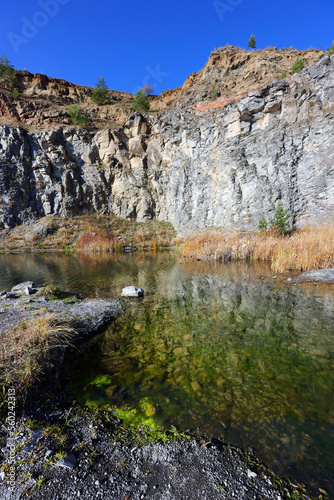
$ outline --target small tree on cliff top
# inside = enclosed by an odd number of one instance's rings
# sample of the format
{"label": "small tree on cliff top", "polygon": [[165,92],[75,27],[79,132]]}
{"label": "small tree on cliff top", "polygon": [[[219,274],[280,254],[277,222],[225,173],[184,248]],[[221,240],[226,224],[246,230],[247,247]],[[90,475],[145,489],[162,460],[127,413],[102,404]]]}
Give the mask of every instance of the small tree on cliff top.
{"label": "small tree on cliff top", "polygon": [[4,53],[0,58],[0,85],[4,86],[6,88],[12,89],[14,85],[16,78],[16,76],[14,68],[10,63],[10,62],[5,55]]}
{"label": "small tree on cliff top", "polygon": [[98,79],[96,86],[92,94],[92,99],[95,103],[99,104],[103,104],[107,102],[108,98],[108,86],[103,76],[101,75]]}
{"label": "small tree on cliff top", "polygon": [[248,47],[249,47],[253,49],[257,48],[256,47],[256,43],[255,36],[254,37],[253,33],[248,41]]}

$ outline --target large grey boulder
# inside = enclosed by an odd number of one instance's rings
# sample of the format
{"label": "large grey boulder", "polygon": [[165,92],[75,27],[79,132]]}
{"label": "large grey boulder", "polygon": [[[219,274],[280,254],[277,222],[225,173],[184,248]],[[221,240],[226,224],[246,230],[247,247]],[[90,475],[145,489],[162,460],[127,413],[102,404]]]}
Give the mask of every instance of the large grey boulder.
{"label": "large grey boulder", "polygon": [[321,283],[334,284],[334,267],[329,269],[315,270],[303,272],[302,274],[297,277],[290,280],[298,283],[311,282],[317,282]]}
{"label": "large grey boulder", "polygon": [[144,291],[142,288],[133,286],[128,286],[124,288],[123,287],[122,294],[120,295],[127,297],[140,297],[144,296]]}

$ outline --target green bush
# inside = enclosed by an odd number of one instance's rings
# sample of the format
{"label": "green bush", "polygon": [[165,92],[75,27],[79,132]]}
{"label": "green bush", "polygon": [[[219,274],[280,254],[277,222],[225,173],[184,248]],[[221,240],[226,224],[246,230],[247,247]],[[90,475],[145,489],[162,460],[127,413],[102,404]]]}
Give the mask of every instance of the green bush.
{"label": "green bush", "polygon": [[298,73],[304,68],[305,64],[304,60],[302,57],[298,56],[296,60],[293,64],[291,68],[291,75]]}
{"label": "green bush", "polygon": [[148,111],[150,108],[150,104],[148,99],[143,88],[142,90],[142,88],[137,91],[135,95],[135,99],[132,107],[134,110],[141,111]]}
{"label": "green bush", "polygon": [[287,234],[288,230],[287,223],[290,216],[289,215],[287,211],[283,209],[283,206],[281,202],[278,202],[276,206],[275,211],[274,217],[270,222],[270,226],[273,231],[281,235],[283,235]]}
{"label": "green bush", "polygon": [[4,86],[5,88],[12,89],[16,81],[16,74],[13,66],[9,64],[11,63],[10,62],[6,57],[4,53],[0,58],[0,85]]}
{"label": "green bush", "polygon": [[71,124],[74,125],[84,126],[84,127],[89,125],[90,120],[88,115],[84,114],[77,105],[73,105],[68,109],[68,113],[71,119]]}
{"label": "green bush", "polygon": [[12,96],[14,100],[18,100],[20,95],[19,92],[19,91],[16,87],[12,93]]}
{"label": "green bush", "polygon": [[[286,235],[288,232],[288,221],[289,217],[287,210],[284,210],[281,202],[278,202],[275,209],[274,216],[269,222],[269,226],[272,233],[282,235]],[[258,223],[258,228],[259,232],[263,234],[268,231],[268,223],[265,217],[264,218],[263,214]]]}
{"label": "green bush", "polygon": [[210,100],[213,101],[217,99],[217,90],[215,86],[215,84],[213,84],[212,87],[210,94]]}
{"label": "green bush", "polygon": [[100,88],[95,88],[93,91],[92,95],[92,99],[95,103],[100,104],[104,104],[107,102],[108,98],[108,91],[104,89]]}
{"label": "green bush", "polygon": [[253,33],[248,41],[248,47],[249,47],[253,49],[257,48],[256,47],[256,43],[255,36],[254,37]]}
{"label": "green bush", "polygon": [[100,104],[105,104],[108,100],[108,86],[102,75],[98,78],[95,89],[93,91],[92,95],[92,99],[95,103]]}
{"label": "green bush", "polygon": [[276,78],[279,79],[283,79],[287,77],[287,73],[285,70],[280,74],[282,75],[277,75]]}
{"label": "green bush", "polygon": [[260,232],[261,233],[265,233],[267,231],[268,225],[268,224],[265,217],[264,218],[263,214],[259,221],[258,228]]}
{"label": "green bush", "polygon": [[325,52],[329,55],[332,55],[334,52],[334,42],[333,40],[331,47],[327,48],[327,52]]}

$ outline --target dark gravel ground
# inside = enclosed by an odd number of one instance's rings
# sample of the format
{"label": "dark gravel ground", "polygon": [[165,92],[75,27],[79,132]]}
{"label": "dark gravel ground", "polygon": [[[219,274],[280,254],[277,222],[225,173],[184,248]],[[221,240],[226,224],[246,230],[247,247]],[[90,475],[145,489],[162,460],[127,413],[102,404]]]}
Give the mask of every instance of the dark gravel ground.
{"label": "dark gravel ground", "polygon": [[[214,440],[186,435],[175,430],[146,432],[143,436],[139,429],[127,427],[114,415],[102,410],[93,410],[77,406],[76,401],[67,401],[60,391],[46,394],[43,381],[29,397],[24,407],[17,410],[17,426],[14,438],[8,439],[8,426],[3,426],[0,432],[0,500],[43,499],[58,500],[75,498],[128,500],[145,499],[174,500],[234,499],[270,499],[275,500],[291,498],[297,499],[312,498],[303,488],[287,482],[276,476],[252,456]],[[9,461],[11,448],[15,450],[15,482],[11,485],[9,481]]]}
{"label": "dark gravel ground", "polygon": [[[58,406],[49,402],[50,410],[38,408],[26,418],[21,420],[15,440],[16,448],[15,484],[12,491],[2,473],[0,484],[0,498],[6,500],[29,498],[34,499],[46,498],[51,500],[80,498],[87,499],[172,499],[277,499],[289,498],[283,484],[261,466],[234,449],[222,446],[220,442],[209,442],[184,436],[164,442],[136,443],[136,431],[125,430],[109,416],[104,418],[102,414],[88,414],[86,410],[75,408],[59,409],[64,403]],[[5,464],[9,449],[4,430],[1,437],[2,459]],[[42,418],[41,427],[32,431],[28,426],[31,416]]]}

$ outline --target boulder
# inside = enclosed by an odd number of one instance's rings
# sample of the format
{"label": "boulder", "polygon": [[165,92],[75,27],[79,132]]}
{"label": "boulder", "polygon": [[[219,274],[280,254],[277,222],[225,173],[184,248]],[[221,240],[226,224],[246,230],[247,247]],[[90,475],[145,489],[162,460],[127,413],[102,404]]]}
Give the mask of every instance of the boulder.
{"label": "boulder", "polygon": [[334,268],[328,268],[330,269],[315,270],[303,272],[303,273],[295,278],[293,278],[290,280],[297,283],[314,282],[332,284],[334,284]]}
{"label": "boulder", "polygon": [[128,297],[140,297],[144,296],[144,291],[142,288],[133,286],[128,286],[124,288],[123,288],[121,296]]}
{"label": "boulder", "polygon": [[11,289],[11,292],[19,292],[27,294],[25,295],[30,295],[36,292],[37,286],[34,282],[30,281],[25,281],[27,282],[23,282],[15,286]]}

